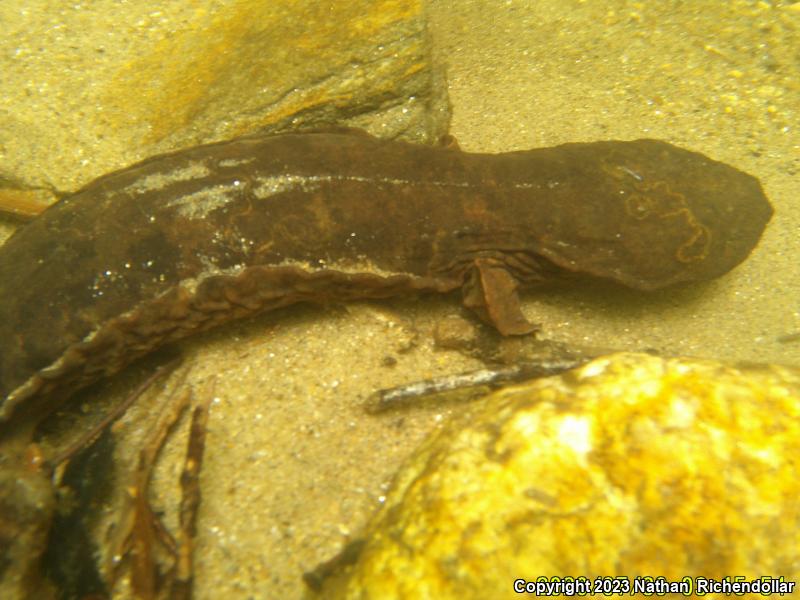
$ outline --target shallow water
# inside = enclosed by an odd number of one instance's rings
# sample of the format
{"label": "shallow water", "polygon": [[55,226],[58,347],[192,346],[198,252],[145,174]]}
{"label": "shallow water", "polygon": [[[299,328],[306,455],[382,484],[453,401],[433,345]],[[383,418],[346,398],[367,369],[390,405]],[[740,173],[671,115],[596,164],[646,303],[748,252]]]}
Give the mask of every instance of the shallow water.
{"label": "shallow water", "polygon": [[[800,341],[778,341],[800,331],[800,203],[798,124],[800,67],[791,52],[800,46],[800,11],[786,3],[746,2],[593,2],[464,0],[431,2],[431,31],[438,58],[447,64],[453,115],[451,130],[464,150],[497,152],[576,141],[654,137],[696,150],[759,177],[776,212],[753,255],[727,276],[708,284],[644,295],[608,287],[545,290],[525,295],[525,314],[542,325],[542,337],[574,344],[738,360],[800,363]],[[457,298],[435,298],[387,304],[358,304],[346,309],[305,309],[237,324],[186,344],[194,383],[216,380],[204,469],[197,552],[197,598],[258,596],[292,598],[302,594],[301,572],[332,556],[364,523],[399,463],[453,408],[430,406],[399,415],[369,416],[360,407],[373,389],[479,366],[456,353],[433,350],[430,332],[436,320],[459,311]],[[174,503],[175,464],[169,458],[157,476],[155,495],[162,504]],[[173,460],[184,452],[182,440],[169,445]],[[397,359],[395,367],[383,366],[387,354]]]}

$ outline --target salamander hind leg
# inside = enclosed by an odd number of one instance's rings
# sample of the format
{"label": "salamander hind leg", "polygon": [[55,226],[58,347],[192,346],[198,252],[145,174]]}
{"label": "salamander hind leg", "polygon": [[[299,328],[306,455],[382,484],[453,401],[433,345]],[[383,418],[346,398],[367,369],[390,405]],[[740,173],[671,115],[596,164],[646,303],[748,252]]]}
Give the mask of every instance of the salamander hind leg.
{"label": "salamander hind leg", "polygon": [[492,325],[503,335],[525,335],[536,331],[538,327],[527,320],[521,310],[519,298],[517,292],[518,282],[499,261],[488,259],[476,259],[472,268],[468,274],[462,289],[464,305],[476,312],[479,317]]}

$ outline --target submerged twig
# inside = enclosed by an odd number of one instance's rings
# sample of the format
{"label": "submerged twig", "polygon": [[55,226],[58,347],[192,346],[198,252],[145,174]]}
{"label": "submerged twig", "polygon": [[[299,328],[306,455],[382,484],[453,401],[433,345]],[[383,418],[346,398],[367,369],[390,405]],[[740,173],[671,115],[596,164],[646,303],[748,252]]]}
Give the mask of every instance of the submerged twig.
{"label": "submerged twig", "polygon": [[54,194],[51,190],[41,189],[28,189],[0,188],[0,216],[13,219],[22,222],[29,222],[41,214],[52,203]]}
{"label": "submerged twig", "polygon": [[98,423],[82,436],[71,444],[65,449],[47,462],[50,467],[54,468],[71,458],[76,454],[93,443],[101,434],[108,427],[121,417],[142,394],[153,385],[156,380],[163,375],[172,373],[183,360],[179,357],[159,367],[144,381],[122,402],[112,410]]}
{"label": "submerged twig", "polygon": [[583,356],[579,357],[541,359],[524,362],[510,367],[494,369],[482,369],[465,373],[434,378],[377,391],[368,399],[367,408],[370,412],[377,413],[402,406],[410,402],[435,394],[457,390],[482,386],[498,386],[506,383],[523,381],[529,379],[556,375],[578,367],[588,362],[591,358]]}
{"label": "submerged twig", "polygon": [[180,528],[178,535],[178,551],[171,591],[169,597],[176,600],[188,600],[192,596],[193,578],[193,561],[194,539],[196,532],[196,520],[201,498],[199,475],[202,464],[205,447],[206,430],[209,408],[214,394],[209,394],[206,400],[194,409],[192,419],[184,468],[181,477],[182,494],[179,518]]}
{"label": "submerged twig", "polygon": [[138,464],[135,473],[134,486],[128,490],[134,501],[134,516],[131,534],[131,585],[138,598],[156,598],[160,576],[157,561],[154,556],[154,552],[157,548],[155,539],[160,539],[158,524],[160,520],[154,513],[148,499],[149,487],[154,466],[170,432],[188,407],[191,399],[191,391],[186,389],[174,403],[170,403],[161,415],[154,431],[144,448],[140,451]]}
{"label": "submerged twig", "polygon": [[148,600],[159,598],[187,600],[191,597],[194,578],[193,565],[194,538],[196,533],[196,521],[201,497],[199,483],[199,475],[204,455],[207,419],[213,393],[207,393],[204,401],[193,409],[186,454],[181,477],[181,499],[178,518],[180,528],[174,537],[165,526],[161,518],[153,509],[149,500],[149,489],[154,467],[169,435],[191,402],[192,394],[188,389],[166,403],[151,434],[139,452],[137,464],[132,474],[131,484],[127,486],[128,502],[111,544],[111,561],[109,568],[112,589],[124,557],[129,559],[131,589],[136,597]]}
{"label": "submerged twig", "polygon": [[178,395],[177,399],[167,403],[161,413],[152,433],[139,453],[137,464],[127,489],[129,504],[122,512],[123,516],[112,541],[110,555],[112,562],[107,572],[110,573],[112,588],[116,572],[124,557],[131,556],[131,586],[137,597],[147,599],[156,598],[157,586],[160,576],[154,555],[159,542],[170,554],[174,553],[175,541],[170,542],[171,537],[151,508],[148,498],[149,486],[154,465],[169,434],[191,401],[191,391],[187,389]]}

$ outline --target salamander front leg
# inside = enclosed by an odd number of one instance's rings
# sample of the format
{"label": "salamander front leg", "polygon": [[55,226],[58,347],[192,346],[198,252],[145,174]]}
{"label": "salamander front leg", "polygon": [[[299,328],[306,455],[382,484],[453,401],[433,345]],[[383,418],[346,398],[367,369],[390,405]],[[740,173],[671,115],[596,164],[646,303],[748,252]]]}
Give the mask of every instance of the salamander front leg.
{"label": "salamander front leg", "polygon": [[503,335],[524,335],[535,331],[539,328],[528,321],[522,313],[517,292],[518,283],[501,262],[492,259],[480,258],[475,260],[472,268],[469,272],[462,287],[464,305],[476,312],[480,318],[494,326]]}

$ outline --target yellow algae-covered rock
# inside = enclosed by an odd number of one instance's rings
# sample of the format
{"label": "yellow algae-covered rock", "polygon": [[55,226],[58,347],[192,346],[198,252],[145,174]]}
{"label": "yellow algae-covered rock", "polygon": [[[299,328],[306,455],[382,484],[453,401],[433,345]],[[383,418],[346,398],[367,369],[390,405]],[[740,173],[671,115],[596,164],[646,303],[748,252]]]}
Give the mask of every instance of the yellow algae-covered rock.
{"label": "yellow algae-covered rock", "polygon": [[327,598],[514,598],[516,584],[581,576],[589,582],[575,591],[602,591],[629,594],[647,577],[660,578],[648,591],[664,591],[665,582],[682,582],[692,593],[721,592],[711,580],[772,578],[770,591],[798,592],[790,585],[800,578],[800,370],[780,367],[735,367],[709,361],[658,358],[647,355],[621,354],[597,359],[577,371],[502,390],[458,418],[429,440],[398,475],[384,506],[369,527],[357,563],[326,590]]}

